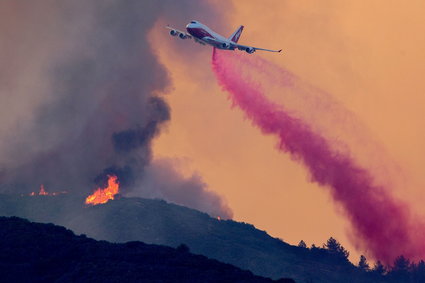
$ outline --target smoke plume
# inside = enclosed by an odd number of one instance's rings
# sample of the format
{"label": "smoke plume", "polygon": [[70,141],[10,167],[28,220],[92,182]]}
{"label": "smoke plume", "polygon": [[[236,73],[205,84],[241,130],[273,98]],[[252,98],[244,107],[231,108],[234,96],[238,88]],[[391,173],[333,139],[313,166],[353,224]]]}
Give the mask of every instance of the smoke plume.
{"label": "smoke plume", "polygon": [[[303,120],[288,113],[285,108],[272,102],[265,97],[261,84],[254,81],[249,70],[252,66],[243,56],[213,50],[213,69],[220,84],[228,93],[233,105],[242,109],[251,122],[265,134],[278,136],[278,149],[289,154],[307,168],[313,181],[329,189],[334,200],[341,206],[352,225],[352,239],[358,247],[374,257],[388,263],[392,262],[398,255],[404,255],[413,259],[418,259],[425,256],[425,246],[418,232],[423,231],[422,226],[411,214],[406,204],[393,198],[387,188],[376,183],[370,172],[359,166],[349,155],[334,148],[334,144],[312,129],[310,125]],[[262,65],[258,70],[277,67],[262,60]],[[289,80],[282,82],[289,88],[293,87],[293,81]],[[276,81],[271,79],[260,81],[264,84],[271,84]]]}
{"label": "smoke plume", "polygon": [[[143,196],[144,190],[140,187],[146,174],[145,169],[152,160],[151,143],[170,118],[170,109],[160,94],[168,91],[171,83],[164,67],[157,60],[147,39],[147,34],[159,18],[164,17],[177,25],[185,24],[194,16],[204,15],[203,18],[220,17],[206,1],[183,0],[178,2],[167,0],[154,1],[118,0],[79,0],[23,2],[8,0],[0,2],[0,81],[1,102],[0,110],[0,192],[30,192],[41,184],[53,190],[87,194],[94,188],[105,182],[106,175],[112,173],[118,176],[124,194],[135,189]],[[216,213],[225,206],[224,216],[230,217],[231,213],[220,198],[212,193],[204,195],[204,185],[192,185],[191,190],[199,190],[198,199],[185,201],[185,191],[178,188],[161,193],[164,199],[181,204],[196,203],[197,208]],[[210,209],[212,203],[217,203],[218,207]],[[171,178],[179,178],[174,174]]]}
{"label": "smoke plume", "polygon": [[[141,186],[143,187],[145,196],[149,198],[160,199],[170,198],[176,203],[202,211],[207,211],[211,216],[225,218],[232,218],[232,212],[215,193],[209,190],[208,185],[203,181],[201,176],[196,173],[184,178],[179,171],[179,163],[171,159],[159,159],[154,161],[145,168],[144,175]],[[134,193],[129,193],[130,196]]]}

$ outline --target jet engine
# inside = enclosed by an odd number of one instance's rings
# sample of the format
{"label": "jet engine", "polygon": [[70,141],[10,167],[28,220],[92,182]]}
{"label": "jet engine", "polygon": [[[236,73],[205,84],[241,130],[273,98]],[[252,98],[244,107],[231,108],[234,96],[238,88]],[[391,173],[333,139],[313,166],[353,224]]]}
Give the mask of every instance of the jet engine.
{"label": "jet engine", "polygon": [[222,43],[221,46],[223,49],[229,49],[230,48],[230,44],[228,43]]}
{"label": "jet engine", "polygon": [[255,52],[255,49],[251,47],[248,47],[244,50],[248,53],[251,54]]}
{"label": "jet engine", "polygon": [[175,30],[170,30],[170,32],[169,32],[171,36],[177,36],[178,34],[179,33]]}
{"label": "jet engine", "polygon": [[186,39],[187,37],[185,34],[181,33],[180,32],[179,37],[182,39]]}

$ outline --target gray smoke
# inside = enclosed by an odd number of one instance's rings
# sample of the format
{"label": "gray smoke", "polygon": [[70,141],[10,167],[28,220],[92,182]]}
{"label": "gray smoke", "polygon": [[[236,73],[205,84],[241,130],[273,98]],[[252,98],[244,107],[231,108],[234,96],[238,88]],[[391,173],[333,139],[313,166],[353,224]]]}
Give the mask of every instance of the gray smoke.
{"label": "gray smoke", "polygon": [[[232,212],[215,193],[209,190],[208,185],[204,182],[199,174],[195,173],[187,177],[182,177],[178,170],[178,166],[173,165],[174,161],[169,159],[159,159],[151,163],[145,168],[143,180],[141,184],[145,196],[149,198],[160,199],[172,199],[174,203],[182,205],[203,211],[207,211],[211,216],[225,218],[232,218]],[[132,192],[128,196],[137,195],[137,192]]]}
{"label": "gray smoke", "polygon": [[[150,175],[163,174],[155,171],[173,172],[172,168],[159,167],[145,171],[152,159],[151,142],[160,132],[161,128],[170,118],[170,109],[159,93],[167,89],[170,83],[166,70],[157,60],[147,40],[147,34],[161,16],[181,26],[193,18],[218,19],[220,15],[205,1],[185,0],[181,1],[161,0],[142,1],[136,0],[111,0],[19,1],[8,0],[0,2],[0,92],[2,100],[0,107],[0,191],[5,192],[33,192],[41,183],[52,190],[88,193],[96,186],[104,183],[107,174],[117,174],[124,194],[136,188],[140,191],[140,186]],[[200,181],[197,186],[192,182],[189,190],[198,190],[199,199],[185,202],[187,190],[177,187],[161,193],[162,197],[169,201],[187,205],[215,214],[223,208],[227,217],[232,215],[221,199],[211,192],[205,193],[204,186]],[[218,205],[211,209],[211,203]],[[179,175],[172,174],[173,180]]]}

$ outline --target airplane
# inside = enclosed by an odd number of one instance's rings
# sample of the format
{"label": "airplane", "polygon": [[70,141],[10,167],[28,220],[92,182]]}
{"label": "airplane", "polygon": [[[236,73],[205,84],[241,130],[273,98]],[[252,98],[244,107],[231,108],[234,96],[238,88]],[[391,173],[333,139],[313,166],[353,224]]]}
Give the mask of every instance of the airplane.
{"label": "airplane", "polygon": [[202,45],[206,45],[207,44],[219,49],[228,50],[233,50],[237,49],[243,51],[245,51],[250,54],[254,53],[257,50],[273,52],[280,52],[283,50],[273,50],[260,48],[238,44],[238,41],[244,28],[245,27],[241,25],[229,38],[225,38],[225,37],[215,32],[211,29],[198,21],[191,21],[186,27],[187,32],[181,31],[167,25],[166,28],[170,30],[170,36],[178,36],[182,39],[192,39],[196,42]]}

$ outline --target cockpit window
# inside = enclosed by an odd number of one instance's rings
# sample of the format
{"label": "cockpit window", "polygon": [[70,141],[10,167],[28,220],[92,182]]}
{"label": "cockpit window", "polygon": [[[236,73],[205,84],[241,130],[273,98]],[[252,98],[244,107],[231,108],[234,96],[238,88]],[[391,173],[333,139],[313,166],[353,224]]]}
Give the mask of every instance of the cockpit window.
{"label": "cockpit window", "polygon": [[198,22],[194,21],[189,22],[192,24],[196,24]]}

